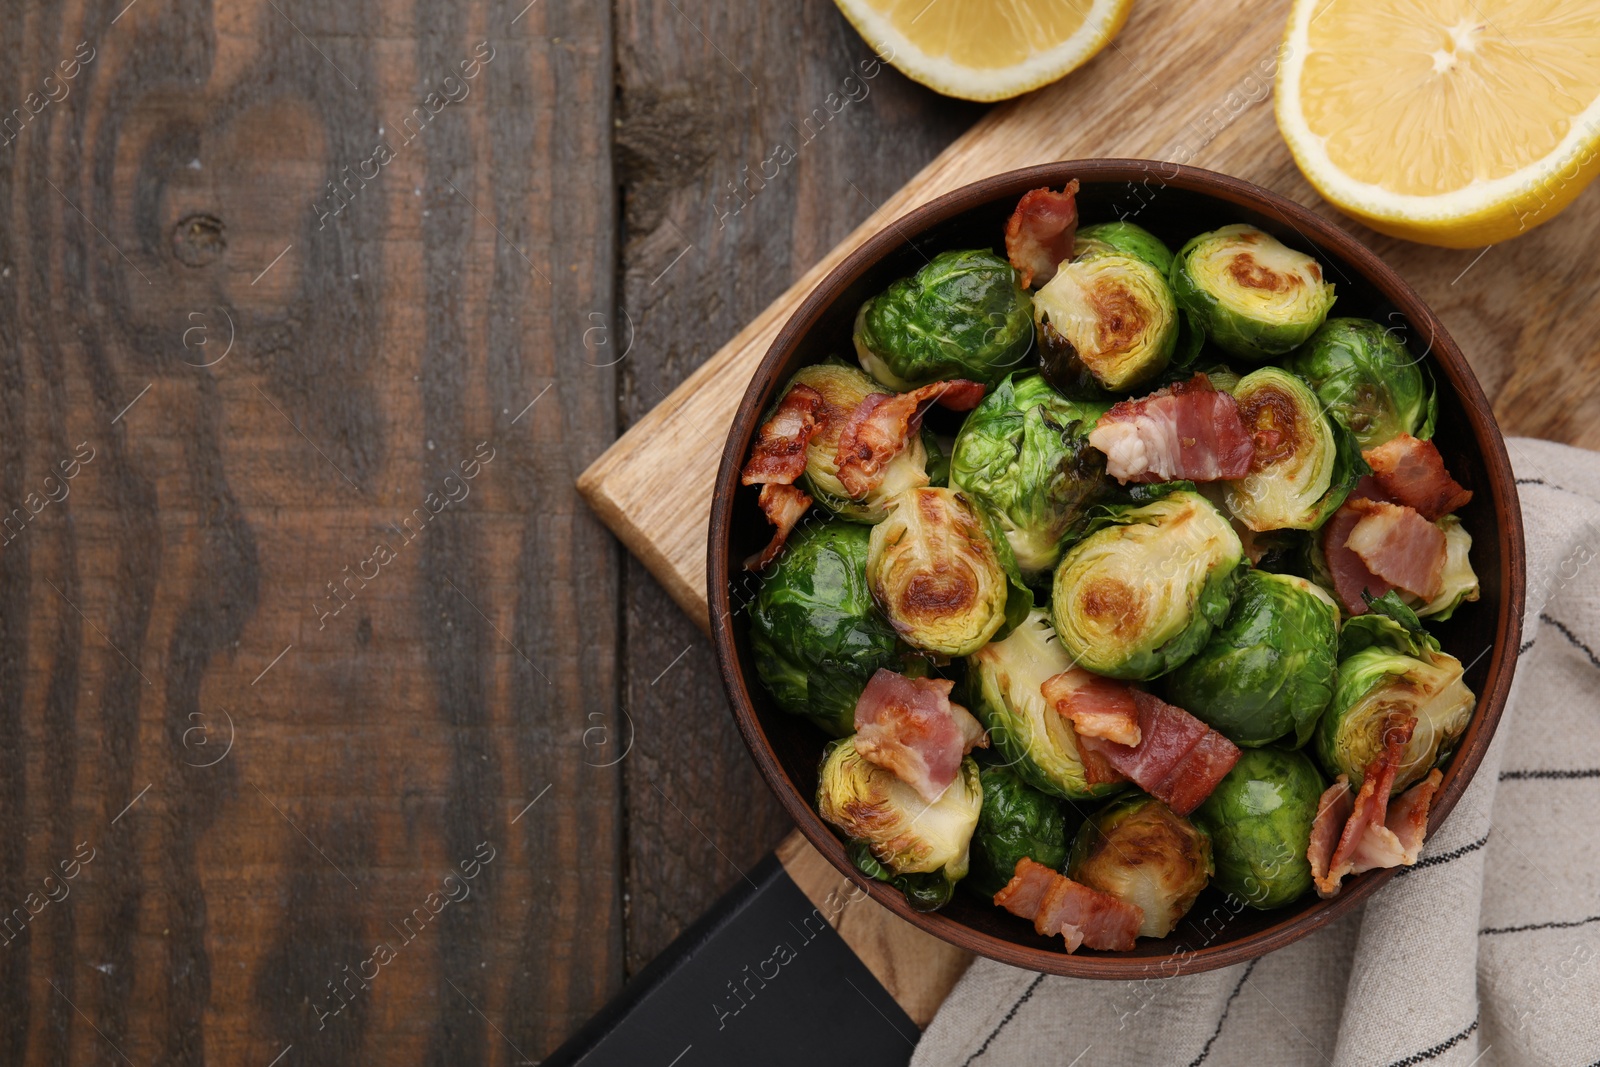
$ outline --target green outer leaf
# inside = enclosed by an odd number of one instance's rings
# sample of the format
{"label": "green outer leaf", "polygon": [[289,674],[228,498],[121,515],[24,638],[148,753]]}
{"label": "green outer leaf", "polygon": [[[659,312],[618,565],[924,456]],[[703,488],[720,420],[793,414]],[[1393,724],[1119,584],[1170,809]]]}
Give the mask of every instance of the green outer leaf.
{"label": "green outer leaf", "polygon": [[1066,861],[1069,820],[1069,807],[1058,798],[1030,786],[1014,768],[991,765],[979,768],[983,789],[983,806],[972,842],[969,874],[964,884],[984,898],[991,898],[1010,881],[1018,861],[1025,857],[1056,870],[1062,869]]}
{"label": "green outer leaf", "polygon": [[1326,783],[1310,758],[1301,752],[1271,748],[1249,750],[1190,818],[1211,836],[1214,866],[1213,886],[1260,910],[1280,907],[1302,897],[1313,885],[1307,854],[1311,830]]}
{"label": "green outer leaf", "polygon": [[1429,373],[1394,333],[1372,320],[1344,317],[1329,319],[1301,348],[1284,360],[1284,366],[1310,383],[1334,420],[1354,433],[1361,449],[1373,448],[1404,432],[1424,439],[1431,437],[1437,412],[1437,394]]}
{"label": "green outer leaf", "polygon": [[853,839],[847,842],[847,855],[858,870],[875,880],[885,882],[900,890],[914,909],[920,912],[932,912],[947,904],[952,897],[955,883],[942,871],[897,875],[893,873],[873,856],[867,843],[859,839]]}
{"label": "green outer leaf", "polygon": [[1363,649],[1374,646],[1403,655],[1423,659],[1440,651],[1441,646],[1424,628],[1415,612],[1403,602],[1394,590],[1380,597],[1368,599],[1368,613],[1346,620],[1340,634],[1339,653],[1341,660],[1347,659]]}
{"label": "green outer leaf", "polygon": [[868,679],[879,668],[898,669],[902,646],[874,604],[864,574],[870,528],[835,520],[800,530],[791,538],[783,555],[764,579],[750,607],[750,640],[758,675],[777,705],[788,713],[807,716],[834,737],[853,732],[855,704]]}
{"label": "green outer leaf", "polygon": [[1166,676],[1164,687],[1168,700],[1196,716],[1239,745],[1255,748],[1292,734],[1297,746],[1308,740],[1318,718],[1332,697],[1337,667],[1338,609],[1300,578],[1252,570],[1243,575],[1232,611],[1202,650]]}
{"label": "green outer leaf", "polygon": [[1082,254],[1097,242],[1124,253],[1139,258],[1152,265],[1164,276],[1169,275],[1173,260],[1173,254],[1166,244],[1147,230],[1131,222],[1118,220],[1081,227],[1076,231],[1074,254]]}
{"label": "green outer leaf", "polygon": [[1208,339],[1229,353],[1243,359],[1262,361],[1285,355],[1306,341],[1322,323],[1334,300],[1332,284],[1327,284],[1324,290],[1325,300],[1317,300],[1307,307],[1305,317],[1297,321],[1271,322],[1225,306],[1205,282],[1194,274],[1191,263],[1196,251],[1208,241],[1227,240],[1228,235],[1214,231],[1198,235],[1184,244],[1174,259],[1170,276],[1174,296],[1179,306],[1196,317]]}
{"label": "green outer leaf", "polygon": [[941,252],[912,277],[900,279],[862,305],[855,327],[855,344],[864,369],[888,388],[903,390],[949,378],[968,378],[992,386],[1022,364],[1034,341],[1031,298],[1017,283],[1014,268],[987,249]]}

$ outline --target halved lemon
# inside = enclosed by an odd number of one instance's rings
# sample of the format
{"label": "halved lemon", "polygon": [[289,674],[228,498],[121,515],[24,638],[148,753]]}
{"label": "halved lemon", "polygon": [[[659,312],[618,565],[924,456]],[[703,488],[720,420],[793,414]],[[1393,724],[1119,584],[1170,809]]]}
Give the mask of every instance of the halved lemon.
{"label": "halved lemon", "polygon": [[1123,27],[1133,0],[835,0],[844,15],[881,56],[911,78],[945,95],[980,101],[1004,100],[1058,79],[1095,55]]}
{"label": "halved lemon", "polygon": [[1600,5],[1590,0],[1295,0],[1280,58],[1275,108],[1279,127],[1306,178],[1332,203],[1380,232],[1445,247],[1474,247],[1508,239],[1555,216],[1600,172]]}

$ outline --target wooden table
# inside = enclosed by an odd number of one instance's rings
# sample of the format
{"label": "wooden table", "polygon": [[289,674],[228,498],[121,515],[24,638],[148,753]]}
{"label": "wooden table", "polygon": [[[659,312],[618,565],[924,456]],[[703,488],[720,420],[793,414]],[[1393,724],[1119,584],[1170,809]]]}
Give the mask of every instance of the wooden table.
{"label": "wooden table", "polygon": [[[843,83],[872,53],[824,0],[777,6],[702,0],[390,4],[114,2],[92,7],[0,4],[0,535],[0,921],[0,1063],[531,1063],[543,1057],[789,829],[737,740],[701,632],[576,497],[575,476],[985,110],[935,97],[885,68],[849,97]],[[1589,257],[1600,213],[1590,208],[1580,224],[1514,243],[1479,267],[1559,279],[1561,288],[1452,303],[1450,289],[1424,293],[1451,324],[1490,339],[1467,348],[1510,430],[1597,443],[1593,333],[1566,311],[1595,303]],[[1241,143],[1264,144],[1259,102],[1209,142],[1196,164],[1222,167]],[[1473,257],[1375,242],[1404,272]],[[1267,184],[1314,203],[1284,154]],[[775,178],[751,181],[780,139],[799,148]],[[1543,302],[1552,337],[1520,328],[1528,301]],[[1226,16],[1243,26],[1282,16],[1239,3]],[[1199,98],[1208,109],[1237,77],[1231,67]]]}

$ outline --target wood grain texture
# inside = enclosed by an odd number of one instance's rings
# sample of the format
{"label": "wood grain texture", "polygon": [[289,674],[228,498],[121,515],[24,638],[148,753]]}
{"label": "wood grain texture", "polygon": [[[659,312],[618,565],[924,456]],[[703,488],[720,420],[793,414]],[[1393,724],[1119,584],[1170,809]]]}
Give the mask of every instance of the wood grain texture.
{"label": "wood grain texture", "polygon": [[[643,418],[723,340],[751,318],[981,112],[977,107],[952,106],[879,64],[867,79],[859,67],[873,55],[830,4],[802,4],[779,11],[757,5],[687,5],[678,0],[631,0],[617,5],[619,108],[616,135],[624,230],[620,310],[625,331],[597,361],[620,358],[623,423]],[[792,829],[740,742],[707,640],[638,561],[631,561],[624,586],[624,695],[635,744],[625,763],[628,851],[627,965],[631,972],[650,959]],[[693,452],[718,443],[723,433],[680,422],[657,440],[663,450]],[[663,470],[660,492],[678,492],[681,471]],[[796,158],[781,166],[771,152],[780,142],[793,148]]]}
{"label": "wood grain texture", "polygon": [[[622,982],[621,772],[590,752],[618,706],[619,553],[572,491],[573,478],[616,433],[615,371],[584,363],[586,313],[613,313],[615,210],[610,197],[613,70],[609,11],[602,5],[548,0],[527,11],[457,0],[425,5],[145,0],[133,5],[0,5],[0,116],[13,116],[0,159],[0,511],[17,518],[0,546],[0,920],[11,918],[0,954],[0,1061],[8,1063],[524,1063],[546,1054]],[[82,40],[91,52],[56,100],[35,108],[29,94],[54,88]]]}
{"label": "wood grain texture", "polygon": [[[1506,433],[1542,436],[1597,448],[1600,442],[1600,354],[1593,317],[1598,281],[1585,252],[1600,234],[1600,194],[1589,190],[1552,224],[1483,253],[1432,248],[1383,237],[1337,214],[1304,182],[1277,132],[1271,111],[1270,82],[1287,3],[1223,5],[1139,4],[1116,41],[1089,64],[1055,85],[991,111],[755,317],[587,470],[578,483],[589,503],[688,614],[705,627],[705,543],[711,486],[725,432],[754,368],[799,300],[860,241],[914,206],[983,176],[1056,159],[1115,156],[1177,161],[1244,177],[1331,217],[1387,260],[1429,302],[1468,356]],[[1160,192],[1158,172],[1128,189],[1127,212],[1136,219],[1140,203]]]}

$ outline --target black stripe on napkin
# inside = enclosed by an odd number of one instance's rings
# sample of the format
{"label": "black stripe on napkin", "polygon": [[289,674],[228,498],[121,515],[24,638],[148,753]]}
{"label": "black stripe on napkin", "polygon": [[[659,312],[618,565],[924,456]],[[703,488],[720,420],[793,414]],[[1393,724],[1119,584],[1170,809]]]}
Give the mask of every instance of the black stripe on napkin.
{"label": "black stripe on napkin", "polygon": [[1595,915],[1583,919],[1558,921],[1502,927],[1484,928],[1479,931],[1480,936],[1504,934],[1556,928],[1570,928],[1600,922],[1600,915]]}
{"label": "black stripe on napkin", "polygon": [[995,1027],[987,1036],[978,1049],[963,1063],[963,1067],[968,1067],[985,1054],[995,1038],[1013,1019],[1022,1006],[1030,1000],[1036,989],[1046,976],[1039,974],[1032,981]]}
{"label": "black stripe on napkin", "polygon": [[1584,652],[1590,663],[1600,670],[1600,658],[1563,623],[1547,614],[1540,613],[1539,620],[1556,628],[1570,644]]}
{"label": "black stripe on napkin", "polygon": [[1588,769],[1532,769],[1504,771],[1499,774],[1500,781],[1523,780],[1555,780],[1600,778],[1600,768],[1590,768]]}
{"label": "black stripe on napkin", "polygon": [[1197,1056],[1187,1067],[1200,1067],[1208,1057],[1215,1041],[1218,1037],[1229,1014],[1234,1001],[1239,995],[1245,983],[1259,961],[1259,957],[1249,963],[1227,1000],[1214,1030]]}
{"label": "black stripe on napkin", "polygon": [[1401,867],[1396,873],[1396,877],[1403,876],[1421,869],[1452,861],[1484,847],[1490,835],[1486,833],[1482,837],[1465,845],[1446,853],[1422,858],[1412,865],[1407,867]]}
{"label": "black stripe on napkin", "polygon": [[1408,1067],[1437,1057],[1455,1046],[1476,1031],[1479,1025],[1479,1020],[1476,1016],[1471,1024],[1462,1031],[1434,1046],[1392,1063],[1387,1067]]}

